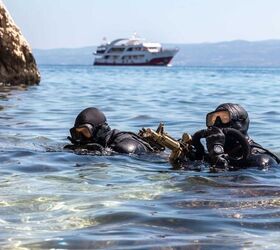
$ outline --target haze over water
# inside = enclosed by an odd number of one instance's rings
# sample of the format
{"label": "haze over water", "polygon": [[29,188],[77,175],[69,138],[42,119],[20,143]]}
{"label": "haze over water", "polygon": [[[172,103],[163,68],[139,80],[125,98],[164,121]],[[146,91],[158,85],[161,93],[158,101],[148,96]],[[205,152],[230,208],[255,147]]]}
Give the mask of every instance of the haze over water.
{"label": "haze over water", "polygon": [[238,248],[251,249],[277,249],[279,245],[280,183],[280,172],[278,166],[265,170],[252,169],[226,173],[210,174],[207,170],[200,172],[181,170],[173,170],[167,161],[167,155],[143,158],[123,155],[107,156],[77,155],[63,150],[67,136],[77,114],[83,109],[90,106],[98,107],[105,113],[112,128],[137,132],[142,127],[156,128],[159,122],[164,122],[168,133],[177,138],[184,132],[192,133],[205,127],[205,115],[224,102],[239,103],[248,110],[251,121],[249,133],[255,141],[280,155],[280,99],[280,68],[219,68],[155,67],[127,67],[57,66],[41,66],[42,81],[40,85],[1,93],[0,98],[0,152],[1,170],[0,177],[1,192],[0,207],[0,248],[21,249],[27,248],[38,249],[46,248],[65,249],[165,249],[184,249],[191,246],[195,249],[234,249]]}

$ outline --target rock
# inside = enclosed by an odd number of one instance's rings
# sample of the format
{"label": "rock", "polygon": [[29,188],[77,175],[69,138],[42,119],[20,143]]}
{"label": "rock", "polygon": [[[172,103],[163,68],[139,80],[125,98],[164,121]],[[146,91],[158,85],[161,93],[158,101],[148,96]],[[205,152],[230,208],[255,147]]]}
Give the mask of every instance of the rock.
{"label": "rock", "polygon": [[32,54],[31,49],[28,43],[21,33],[20,29],[16,25],[4,5],[0,0],[0,82],[5,84],[16,85],[20,85],[22,84],[27,85],[38,84],[40,81],[40,74],[37,68],[36,62]]}

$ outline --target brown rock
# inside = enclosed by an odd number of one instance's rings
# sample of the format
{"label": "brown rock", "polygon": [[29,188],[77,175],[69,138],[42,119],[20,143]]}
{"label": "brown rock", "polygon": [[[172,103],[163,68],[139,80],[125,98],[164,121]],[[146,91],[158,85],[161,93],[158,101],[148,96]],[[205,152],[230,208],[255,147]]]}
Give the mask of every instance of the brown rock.
{"label": "brown rock", "polygon": [[37,68],[36,62],[32,54],[31,49],[29,45],[14,22],[9,13],[1,1],[0,2],[0,83],[15,85],[25,84],[26,85],[38,84],[40,81],[40,74]]}

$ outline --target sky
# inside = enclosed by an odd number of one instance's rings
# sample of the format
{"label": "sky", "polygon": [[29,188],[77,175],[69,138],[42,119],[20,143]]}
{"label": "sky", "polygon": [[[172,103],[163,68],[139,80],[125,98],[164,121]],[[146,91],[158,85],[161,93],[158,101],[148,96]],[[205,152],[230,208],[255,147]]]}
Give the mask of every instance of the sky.
{"label": "sky", "polygon": [[52,48],[71,48],[98,45],[102,42],[102,38],[106,37],[109,41],[118,38],[130,37],[135,31],[140,36],[152,42],[173,43],[192,43],[213,42],[237,40],[244,40],[255,41],[271,39],[280,39],[280,0],[142,0],[138,1],[134,0],[2,0],[24,35],[33,48],[47,49]]}

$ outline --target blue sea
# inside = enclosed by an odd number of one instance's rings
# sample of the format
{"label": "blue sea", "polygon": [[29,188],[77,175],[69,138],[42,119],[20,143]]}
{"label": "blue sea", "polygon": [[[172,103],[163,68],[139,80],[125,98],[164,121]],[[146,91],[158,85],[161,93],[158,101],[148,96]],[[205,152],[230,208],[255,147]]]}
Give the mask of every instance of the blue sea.
{"label": "blue sea", "polygon": [[42,80],[39,86],[8,88],[1,87],[0,98],[0,188],[0,249],[11,249],[176,249],[279,249],[280,239],[280,166],[264,170],[252,169],[221,173],[199,172],[173,169],[168,162],[168,154],[148,158],[123,155],[106,156],[80,155],[63,150],[63,146],[68,143],[66,138],[77,114],[84,108],[92,106],[99,108],[106,114],[110,127],[136,132],[143,127],[157,128],[159,122],[164,122],[167,133],[179,139],[183,132],[193,133],[205,127],[205,115],[224,102],[239,103],[248,110],[251,122],[249,133],[254,140],[280,156],[280,68],[230,68],[164,67],[103,67],[81,66],[40,66]]}

